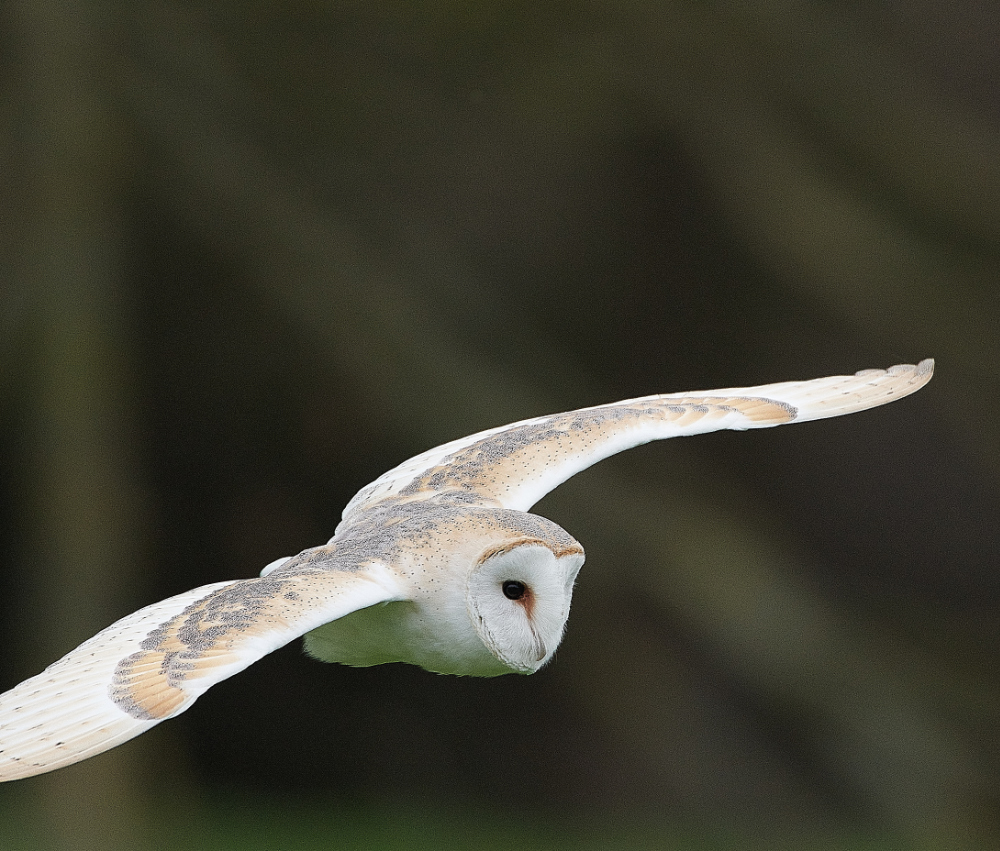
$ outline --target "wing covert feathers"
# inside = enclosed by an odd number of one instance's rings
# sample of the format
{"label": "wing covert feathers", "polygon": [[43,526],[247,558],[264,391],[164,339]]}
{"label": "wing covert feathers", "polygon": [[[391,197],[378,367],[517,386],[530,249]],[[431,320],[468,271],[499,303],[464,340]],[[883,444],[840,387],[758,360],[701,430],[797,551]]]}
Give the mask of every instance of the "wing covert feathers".
{"label": "wing covert feathers", "polygon": [[138,610],[97,634],[40,673],[0,696],[0,781],[18,779],[71,764],[108,749],[187,709],[206,689],[240,671],[263,656],[317,626],[376,603],[398,598],[394,580],[385,568],[378,566],[352,571],[313,567],[277,571],[266,577],[204,586]]}
{"label": "wing covert feathers", "polygon": [[475,434],[443,445],[408,460],[361,490],[346,507],[342,518],[347,522],[353,513],[393,495],[418,499],[450,494],[464,501],[527,510],[540,498],[574,474],[611,455],[649,441],[726,429],[744,430],[842,415],[885,404],[913,393],[929,381],[934,369],[930,358],[915,365],[898,365],[885,370],[865,370],[855,374],[750,387],[655,395],[526,420]]}

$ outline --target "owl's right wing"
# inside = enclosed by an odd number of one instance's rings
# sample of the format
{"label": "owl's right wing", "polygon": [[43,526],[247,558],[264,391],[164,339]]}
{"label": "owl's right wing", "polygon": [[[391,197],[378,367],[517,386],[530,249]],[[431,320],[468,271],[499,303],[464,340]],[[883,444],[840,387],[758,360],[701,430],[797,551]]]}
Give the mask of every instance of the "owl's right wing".
{"label": "owl's right wing", "polygon": [[118,621],[36,675],[0,696],[0,781],[18,779],[62,767],[103,752],[184,711],[211,686],[235,674],[267,654],[316,627],[375,604],[404,599],[394,574],[380,563],[340,570],[336,565],[317,566],[316,551],[307,551],[265,577],[207,585],[148,606]]}
{"label": "owl's right wing", "polygon": [[882,405],[916,392],[931,379],[934,362],[928,358],[917,365],[903,365],[805,381],[792,381],[759,386],[655,395],[526,420],[482,432],[439,446],[402,463],[361,490],[344,509],[342,527],[354,514],[388,498],[423,499],[449,493],[464,500],[526,511],[539,499],[574,474],[611,455],[653,440],[729,429],[745,430],[843,415]]}

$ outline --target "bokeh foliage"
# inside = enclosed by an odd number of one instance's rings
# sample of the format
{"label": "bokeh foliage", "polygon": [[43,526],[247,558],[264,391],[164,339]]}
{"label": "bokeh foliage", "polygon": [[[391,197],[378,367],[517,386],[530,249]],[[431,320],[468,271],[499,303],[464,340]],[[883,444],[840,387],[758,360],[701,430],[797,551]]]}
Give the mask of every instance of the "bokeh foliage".
{"label": "bokeh foliage", "polygon": [[271,560],[326,540],[352,492],[400,460],[455,436],[527,416],[655,392],[803,378],[936,356],[939,375],[917,398],[842,421],[655,445],[603,463],[549,496],[536,509],[576,533],[589,551],[565,645],[552,667],[531,679],[451,680],[396,666],[360,671],[316,665],[289,647],[205,696],[188,715],[94,761],[1,791],[20,820],[64,848],[153,847],[164,819],[220,788],[253,801],[357,802],[378,812],[390,801],[540,814],[550,820],[597,812],[607,824],[653,812],[663,822],[733,825],[747,837],[792,831],[888,837],[918,847],[989,847],[1000,838],[997,517],[996,271],[1000,260],[1000,131],[996,113],[998,24],[981,4],[795,3],[429,3],[425,4],[19,1],[6,6],[1,27],[0,421],[3,683],[11,686],[115,618],[151,600],[222,578],[250,576]]}

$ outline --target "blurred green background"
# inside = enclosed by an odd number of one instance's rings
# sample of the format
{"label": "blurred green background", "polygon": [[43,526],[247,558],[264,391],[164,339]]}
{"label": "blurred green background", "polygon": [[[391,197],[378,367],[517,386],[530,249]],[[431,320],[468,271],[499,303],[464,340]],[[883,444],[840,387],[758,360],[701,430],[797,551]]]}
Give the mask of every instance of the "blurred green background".
{"label": "blurred green background", "polygon": [[938,376],[919,395],[876,412],[791,428],[658,443],[614,458],[575,478],[536,506],[588,548],[566,639],[554,664],[534,677],[463,681],[396,665],[358,671],[304,659],[296,642],[207,694],[190,712],[123,747],[70,769],[0,787],[0,844],[9,849],[216,848],[993,848],[1000,844],[998,493],[997,271],[1000,261],[1000,16],[981,2],[430,2],[426,3],[14,0],[0,18],[0,684],[9,688],[128,611],[203,583],[255,575],[267,562],[327,540],[351,494],[392,465],[437,443],[520,418],[651,393],[808,378],[936,357]]}

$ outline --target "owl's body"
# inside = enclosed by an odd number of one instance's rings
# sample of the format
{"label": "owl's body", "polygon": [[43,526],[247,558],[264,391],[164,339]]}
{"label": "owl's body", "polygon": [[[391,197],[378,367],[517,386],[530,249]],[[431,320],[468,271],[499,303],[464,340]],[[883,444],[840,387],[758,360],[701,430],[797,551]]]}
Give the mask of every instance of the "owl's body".
{"label": "owl's body", "polygon": [[0,780],[16,779],[58,768],[102,752],[187,709],[205,690],[298,636],[305,636],[306,651],[320,660],[362,666],[404,661],[440,673],[490,677],[506,673],[530,674],[552,659],[566,626],[574,581],[585,557],[580,543],[553,522],[527,512],[540,497],[574,474],[607,456],[652,440],[724,429],[758,428],[845,414],[880,405],[916,391],[931,378],[933,363],[800,382],[647,397],[523,421],[451,442],[410,459],[361,490],[349,503],[329,543],[272,563],[256,578],[211,584],[146,607],[118,621],[34,677],[0,696]]}
{"label": "owl's body", "polygon": [[[374,564],[391,564],[400,599],[322,625],[305,635],[306,652],[323,661],[367,666],[391,662],[407,662],[438,673],[489,677],[511,672],[532,673],[547,661],[558,645],[568,611],[573,581],[583,562],[583,548],[560,527],[542,517],[514,510],[456,504],[450,499],[411,502],[402,497],[392,497],[347,526],[325,546],[301,554],[267,575],[274,576],[295,568],[301,559],[338,564],[345,556],[349,563],[372,558]],[[544,608],[534,599],[532,615],[509,620],[511,625],[527,625],[528,644],[517,654],[517,643],[510,637],[510,651],[500,657],[484,643],[481,614],[471,611],[469,595],[470,566],[480,567],[489,559],[492,569],[502,569],[508,579],[531,584],[533,597],[544,599]],[[539,619],[550,606],[557,615],[557,626]],[[512,615],[526,605],[502,598]]]}

